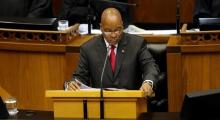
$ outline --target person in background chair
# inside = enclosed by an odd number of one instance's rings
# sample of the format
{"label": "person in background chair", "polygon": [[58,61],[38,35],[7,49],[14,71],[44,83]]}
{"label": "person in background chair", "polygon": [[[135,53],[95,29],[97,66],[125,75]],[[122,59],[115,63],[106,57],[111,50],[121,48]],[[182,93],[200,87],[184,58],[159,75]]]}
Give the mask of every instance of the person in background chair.
{"label": "person in background chair", "polygon": [[[88,6],[89,0],[63,0],[63,1],[60,14],[59,17],[59,19],[63,19],[68,20],[70,25],[74,25],[76,23],[87,23],[88,21],[88,15],[89,13]],[[93,13],[94,11],[92,7],[91,6],[91,10],[90,12]]]}
{"label": "person in background chair", "polygon": [[[114,6],[115,7],[124,15],[121,16],[124,16],[123,19],[125,23],[125,27],[127,27],[130,21],[130,19],[129,10],[127,5],[123,5],[115,3],[110,1],[94,0],[90,0],[90,10],[88,9],[89,0],[63,0],[63,5],[62,3],[61,11],[59,17],[59,19],[64,19],[69,21],[70,25],[75,25],[73,24],[78,23],[83,24],[88,23],[88,15],[91,15],[91,17],[94,28],[99,28],[100,18],[101,15],[103,11],[103,9]],[[113,1],[126,3],[127,2],[129,1],[125,0],[113,0]]]}
{"label": "person in background chair", "polygon": [[104,62],[105,60],[105,56],[108,55],[108,57],[102,83],[103,88],[117,88],[122,89],[137,90],[139,89],[144,91],[146,96],[150,96],[154,93],[153,89],[155,89],[157,84],[159,69],[152,56],[148,50],[147,45],[145,41],[142,37],[125,33],[123,31],[123,23],[120,12],[114,8],[106,8],[102,14],[101,19],[100,27],[102,32],[102,35],[93,38],[87,42],[83,44],[80,48],[80,58],[78,66],[73,76],[73,80],[68,82],[67,89],[70,90],[76,90],[80,89],[80,87],[75,80],[75,78],[85,84],[96,88],[100,88],[100,80]]}
{"label": "person in background chair", "polygon": [[49,18],[53,16],[52,11],[52,1],[50,0],[1,0],[0,7],[0,17],[25,17],[42,18]]}
{"label": "person in background chair", "polygon": [[193,25],[196,27],[198,27],[198,18],[205,18],[220,17],[220,0],[196,0],[195,7],[194,15],[193,20]]}

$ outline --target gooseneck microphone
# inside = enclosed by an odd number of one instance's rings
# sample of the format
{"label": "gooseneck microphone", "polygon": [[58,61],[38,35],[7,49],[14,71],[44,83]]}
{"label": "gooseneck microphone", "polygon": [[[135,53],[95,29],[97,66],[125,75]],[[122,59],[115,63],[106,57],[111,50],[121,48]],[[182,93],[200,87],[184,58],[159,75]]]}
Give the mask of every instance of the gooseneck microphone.
{"label": "gooseneck microphone", "polygon": [[102,73],[101,71],[100,85],[100,120],[104,120],[104,104],[103,89],[103,78],[105,70],[108,57],[110,49],[110,45],[109,47],[108,45],[107,50],[104,63],[103,66]]}

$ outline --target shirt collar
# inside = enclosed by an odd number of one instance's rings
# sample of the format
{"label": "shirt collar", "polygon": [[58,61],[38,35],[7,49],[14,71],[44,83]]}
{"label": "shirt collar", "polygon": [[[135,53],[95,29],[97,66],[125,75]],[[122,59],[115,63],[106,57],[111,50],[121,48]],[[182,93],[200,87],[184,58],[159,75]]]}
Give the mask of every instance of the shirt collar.
{"label": "shirt collar", "polygon": [[[107,48],[109,47],[110,49],[109,45],[110,46],[106,39],[104,38],[105,43]],[[114,45],[116,49],[118,46],[118,42],[116,45]]]}

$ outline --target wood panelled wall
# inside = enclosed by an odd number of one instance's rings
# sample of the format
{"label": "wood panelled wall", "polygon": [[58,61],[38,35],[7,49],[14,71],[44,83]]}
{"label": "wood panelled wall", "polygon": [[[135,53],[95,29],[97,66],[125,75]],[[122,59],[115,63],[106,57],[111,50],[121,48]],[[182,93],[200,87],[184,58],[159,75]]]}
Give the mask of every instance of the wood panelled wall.
{"label": "wood panelled wall", "polygon": [[[133,7],[132,10],[132,14],[134,22],[145,23],[175,23],[176,17],[176,1],[178,0],[129,0],[129,3],[136,3],[137,5],[137,7]],[[189,22],[192,20],[193,13],[195,0],[180,0],[181,4],[181,21],[182,23]],[[58,15],[63,0],[53,0],[53,10],[55,15]]]}
{"label": "wood panelled wall", "polygon": [[[133,19],[135,22],[146,23],[175,23],[176,19],[176,1],[178,0],[128,0],[132,3],[136,3],[138,7],[134,8],[133,9]],[[180,6],[181,22],[185,23],[186,22],[190,22],[192,19],[194,8],[194,6],[195,0],[180,0],[181,5]]]}
{"label": "wood panelled wall", "polygon": [[63,0],[53,0],[53,10],[54,16],[58,16],[58,15],[60,12]]}

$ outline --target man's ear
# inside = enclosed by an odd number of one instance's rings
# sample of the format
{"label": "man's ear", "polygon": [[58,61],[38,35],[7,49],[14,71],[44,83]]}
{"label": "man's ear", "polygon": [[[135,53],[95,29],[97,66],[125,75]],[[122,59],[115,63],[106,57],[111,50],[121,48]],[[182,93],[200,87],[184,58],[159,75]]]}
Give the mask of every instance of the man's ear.
{"label": "man's ear", "polygon": [[99,23],[101,32],[103,32],[102,25],[103,24]]}

